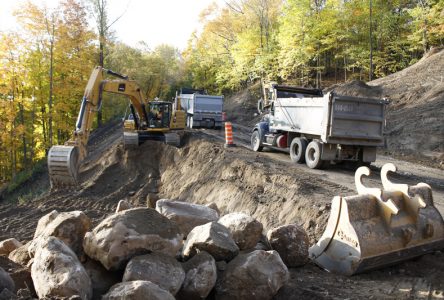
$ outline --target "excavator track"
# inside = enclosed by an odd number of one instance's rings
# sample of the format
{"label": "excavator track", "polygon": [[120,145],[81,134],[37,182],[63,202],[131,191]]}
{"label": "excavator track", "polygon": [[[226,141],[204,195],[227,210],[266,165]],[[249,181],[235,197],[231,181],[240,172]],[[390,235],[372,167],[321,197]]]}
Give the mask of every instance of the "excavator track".
{"label": "excavator track", "polygon": [[77,147],[73,146],[56,145],[50,148],[48,155],[48,168],[51,186],[51,188],[55,188],[63,186],[72,186],[78,184],[78,151]]}

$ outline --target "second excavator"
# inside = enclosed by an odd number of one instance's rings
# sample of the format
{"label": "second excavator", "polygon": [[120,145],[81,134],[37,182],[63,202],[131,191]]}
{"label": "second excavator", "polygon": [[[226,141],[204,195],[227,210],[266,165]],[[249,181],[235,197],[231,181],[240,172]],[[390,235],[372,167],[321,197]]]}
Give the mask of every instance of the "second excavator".
{"label": "second excavator", "polygon": [[[103,92],[107,92],[126,96],[130,99],[132,122],[125,122],[125,127],[123,135],[124,146],[131,146],[138,145],[144,141],[149,140],[163,141],[169,145],[180,146],[180,131],[185,128],[185,112],[180,110],[181,104],[164,101],[146,101],[139,86],[136,81],[127,79],[128,77],[97,66],[92,72],[86,87],[72,137],[63,145],[56,145],[50,148],[48,155],[48,167],[51,186],[53,188],[78,184],[78,171],[80,162],[87,156],[87,144],[92,127],[95,113],[101,109]],[[106,74],[118,78],[112,80],[106,79]],[[180,97],[175,101],[180,102]]]}

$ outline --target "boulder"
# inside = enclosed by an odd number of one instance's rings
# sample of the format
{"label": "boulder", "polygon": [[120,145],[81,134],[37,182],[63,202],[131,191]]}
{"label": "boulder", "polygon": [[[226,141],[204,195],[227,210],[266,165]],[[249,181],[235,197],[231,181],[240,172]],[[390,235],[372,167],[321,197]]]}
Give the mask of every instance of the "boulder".
{"label": "boulder", "polygon": [[301,266],[308,262],[308,257],[309,239],[304,229],[296,224],[290,224],[271,229],[267,233],[267,238],[272,249],[277,251],[285,264],[289,267],[296,267]]}
{"label": "boulder", "polygon": [[89,217],[81,211],[75,211],[59,213],[55,210],[40,219],[34,236],[34,240],[38,237],[46,237],[51,236],[56,237],[62,241],[75,252],[79,256],[83,254],[82,244],[85,233],[91,229],[91,221]]}
{"label": "boulder", "polygon": [[214,210],[219,214],[217,215],[220,215],[220,211],[216,203],[212,202],[206,204],[204,205]]}
{"label": "boulder", "polygon": [[161,199],[156,202],[156,210],[169,219],[173,221],[178,225],[185,237],[188,235],[188,234],[194,227],[208,223],[208,222],[217,221],[219,217],[218,213],[215,210],[204,205],[200,205],[196,204],[178,201],[173,201],[165,199]]}
{"label": "boulder", "polygon": [[34,284],[35,289],[39,298],[50,298],[78,296],[82,299],[91,299],[92,293],[91,281],[86,271],[79,261],[74,252],[62,241],[54,237],[51,236],[38,238],[35,244],[35,252],[34,261],[31,268],[31,274]]}
{"label": "boulder", "polygon": [[216,262],[212,256],[206,252],[200,252],[182,265],[185,271],[185,278],[178,295],[178,299],[205,299],[209,294],[215,285],[217,278]]}
{"label": "boulder", "polygon": [[59,213],[57,210],[54,210],[40,218],[37,225],[36,230],[34,234],[34,239],[35,239],[42,234],[42,233],[51,222],[57,217]]}
{"label": "boulder", "polygon": [[246,254],[241,254],[228,263],[226,270],[218,280],[216,284],[216,300],[234,300],[238,299],[247,300],[260,300],[271,299],[278,291],[289,279],[289,273],[287,268],[276,251],[270,251],[256,250]]}
{"label": "boulder", "polygon": [[171,256],[175,255],[182,245],[183,235],[181,234],[177,225],[153,209],[147,208],[133,208],[112,215],[106,218],[90,232],[85,235],[83,244],[85,253],[91,258],[101,262],[104,267],[108,270],[113,270],[124,269],[125,265],[132,257],[154,251],[161,252]]}
{"label": "boulder", "polygon": [[31,242],[31,241],[16,249],[9,254],[8,258],[16,263],[17,263],[23,266],[27,266],[27,265],[31,258],[28,252],[28,247],[30,246]]}
{"label": "boulder", "polygon": [[12,292],[15,292],[15,285],[13,280],[10,276],[4,269],[0,267],[0,291],[2,291],[5,289],[6,289]]}
{"label": "boulder", "polygon": [[234,258],[239,253],[239,249],[233,240],[229,231],[226,227],[216,222],[212,222],[194,228],[189,234],[184,245],[182,254],[183,258],[188,259],[192,257],[198,252],[205,251],[212,255],[216,261],[223,260],[228,261]]}
{"label": "boulder", "polygon": [[136,281],[132,281],[119,283],[113,286],[109,291],[109,292],[102,297],[102,300],[145,300],[147,299],[152,300],[175,300],[174,296],[167,291],[161,288],[157,285],[151,282],[147,281],[138,280]]}
{"label": "boulder", "polygon": [[8,256],[11,252],[20,247],[24,245],[14,238],[9,238],[11,239],[7,239],[0,242],[0,255]]}
{"label": "boulder", "polygon": [[118,212],[133,208],[133,206],[127,201],[122,199],[122,200],[119,201],[116,209],[116,213],[118,213]]}
{"label": "boulder", "polygon": [[29,269],[21,265],[14,262],[6,257],[0,256],[0,265],[3,269],[7,271],[10,277],[13,281],[16,290],[28,288],[33,292],[33,284],[30,271]]}
{"label": "boulder", "polygon": [[101,263],[91,259],[87,259],[83,264],[83,265],[91,280],[92,287],[93,293],[93,299],[101,299],[101,296],[108,292],[112,286],[120,282],[122,278],[122,272],[111,272],[107,270],[103,267]]}
{"label": "boulder", "polygon": [[226,215],[220,218],[218,222],[228,228],[233,237],[233,239],[240,249],[241,250],[247,249],[254,248],[261,238],[263,226],[260,222],[248,215],[244,213],[238,213],[234,212]]}
{"label": "boulder", "polygon": [[0,293],[0,300],[13,300],[18,299],[18,298],[15,293],[12,292],[8,289],[3,289]]}
{"label": "boulder", "polygon": [[176,295],[180,288],[185,277],[185,273],[180,263],[173,257],[160,253],[153,253],[135,257],[130,260],[126,267],[122,281],[129,281],[142,280],[149,281],[156,284],[163,289],[169,291],[172,295]]}

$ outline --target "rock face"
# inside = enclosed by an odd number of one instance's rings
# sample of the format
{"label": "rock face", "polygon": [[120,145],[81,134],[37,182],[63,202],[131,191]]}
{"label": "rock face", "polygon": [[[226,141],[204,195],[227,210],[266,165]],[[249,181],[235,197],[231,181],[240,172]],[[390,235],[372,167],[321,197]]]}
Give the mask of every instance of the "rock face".
{"label": "rock face", "polygon": [[204,205],[200,205],[191,203],[161,199],[156,202],[156,210],[169,219],[175,222],[179,227],[184,236],[187,236],[194,227],[208,223],[208,222],[217,221],[219,217],[218,213],[213,209]]}
{"label": "rock face", "polygon": [[56,237],[62,241],[74,251],[77,255],[81,255],[83,253],[82,244],[85,233],[91,229],[91,220],[82,211],[75,211],[58,213],[57,211],[52,211],[52,212],[42,217],[39,221],[34,237],[35,240],[38,237],[45,237],[52,236]]}
{"label": "rock face", "polygon": [[35,289],[39,298],[49,298],[78,296],[82,299],[91,299],[92,295],[92,290],[90,278],[72,250],[60,240],[51,236],[37,239],[34,260],[31,269],[31,274],[34,284]]}
{"label": "rock face", "polygon": [[8,256],[11,252],[20,247],[23,246],[21,243],[14,238],[9,238],[11,239],[7,239],[0,242],[0,255]]}
{"label": "rock face", "polygon": [[127,263],[132,257],[154,251],[162,252],[173,257],[181,247],[183,237],[176,224],[153,209],[147,208],[134,208],[117,213],[110,216],[104,220],[90,232],[85,235],[83,244],[85,253],[90,257],[101,262],[104,267],[109,270],[123,269]]}
{"label": "rock face", "polygon": [[308,260],[308,256],[309,240],[305,230],[301,227],[295,224],[289,224],[272,229],[267,232],[267,237],[272,248],[277,251],[284,262],[288,267],[295,267],[304,265]]}
{"label": "rock face", "polygon": [[14,282],[10,276],[4,269],[0,267],[0,291],[3,291],[3,289],[6,289],[12,292],[15,292],[15,286]]}
{"label": "rock face", "polygon": [[136,281],[123,282],[113,286],[108,293],[103,296],[102,300],[145,300],[147,299],[152,300],[175,300],[174,296],[167,291],[161,288],[157,285],[151,282],[147,281],[138,280]]}
{"label": "rock face", "polygon": [[216,299],[225,300],[225,299],[254,300],[271,299],[287,281],[289,277],[289,273],[287,268],[276,251],[270,251],[256,250],[250,253],[238,255],[235,259],[228,263],[226,270],[216,284]]}
{"label": "rock face", "polygon": [[142,280],[149,281],[170,292],[172,295],[176,295],[180,288],[185,277],[185,273],[180,263],[173,257],[160,253],[152,253],[147,255],[137,256],[130,260],[126,267],[122,282],[123,281],[129,281]]}
{"label": "rock face", "polygon": [[214,257],[216,261],[223,260],[228,261],[235,257],[239,253],[239,249],[233,240],[229,231],[226,227],[216,222],[212,222],[194,228],[189,234],[183,248],[182,256],[186,259],[193,257],[197,252],[206,251]]}
{"label": "rock face", "polygon": [[243,213],[238,213],[234,212],[226,215],[220,218],[218,222],[228,228],[233,237],[233,239],[240,249],[240,250],[249,249],[255,247],[259,241],[261,237],[263,226],[260,222],[248,215]]}
{"label": "rock face", "polygon": [[19,265],[25,266],[27,265],[31,258],[29,255],[28,250],[28,248],[31,243],[32,242],[29,242],[24,245],[16,249],[9,254],[8,258],[16,263],[21,264]]}
{"label": "rock face", "polygon": [[209,294],[215,285],[217,278],[217,272],[215,260],[211,255],[206,252],[200,252],[182,265],[186,273],[184,281],[178,295],[178,299],[205,299]]}

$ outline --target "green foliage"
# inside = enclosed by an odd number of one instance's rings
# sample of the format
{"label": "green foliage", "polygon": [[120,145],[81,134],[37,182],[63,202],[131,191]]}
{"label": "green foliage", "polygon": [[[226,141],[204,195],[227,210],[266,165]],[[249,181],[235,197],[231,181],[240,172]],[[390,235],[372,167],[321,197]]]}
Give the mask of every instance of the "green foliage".
{"label": "green foliage", "polygon": [[324,86],[323,80],[338,82],[356,78],[363,80],[369,78],[371,51],[373,58],[373,77],[381,77],[403,69],[419,59],[431,46],[444,46],[444,0],[372,0],[372,18],[370,23],[370,1],[352,0],[288,0],[284,1],[270,0],[231,0],[221,7],[212,6],[203,12],[202,17],[203,31],[198,35],[193,35],[184,54],[188,75],[194,87],[202,87],[211,91],[234,90],[260,77],[266,77],[273,80],[287,80],[301,85]]}

